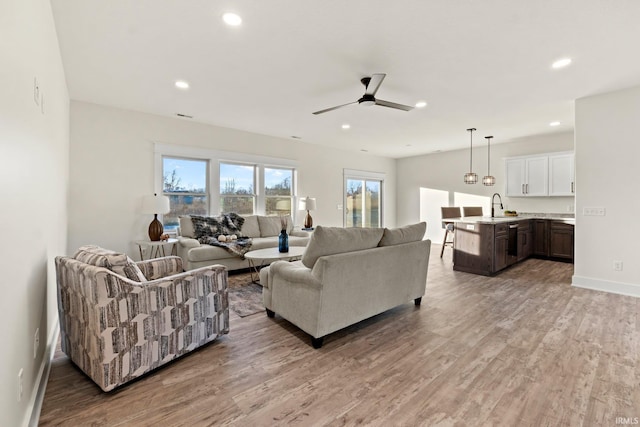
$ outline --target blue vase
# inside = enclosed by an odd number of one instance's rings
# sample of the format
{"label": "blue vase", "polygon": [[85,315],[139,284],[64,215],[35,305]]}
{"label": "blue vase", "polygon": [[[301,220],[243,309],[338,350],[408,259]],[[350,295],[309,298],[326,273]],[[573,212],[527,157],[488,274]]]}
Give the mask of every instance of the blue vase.
{"label": "blue vase", "polygon": [[279,235],[279,252],[281,253],[285,253],[289,251],[288,234],[287,236],[286,230],[282,230],[280,234]]}

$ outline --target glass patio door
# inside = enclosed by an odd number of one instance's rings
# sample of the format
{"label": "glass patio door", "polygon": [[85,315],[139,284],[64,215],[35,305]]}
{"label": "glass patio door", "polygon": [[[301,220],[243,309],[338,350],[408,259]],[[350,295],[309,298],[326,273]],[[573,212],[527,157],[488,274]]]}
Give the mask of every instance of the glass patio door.
{"label": "glass patio door", "polygon": [[377,228],[382,226],[382,195],[383,181],[380,179],[375,179],[351,177],[345,177],[345,227],[358,227]]}

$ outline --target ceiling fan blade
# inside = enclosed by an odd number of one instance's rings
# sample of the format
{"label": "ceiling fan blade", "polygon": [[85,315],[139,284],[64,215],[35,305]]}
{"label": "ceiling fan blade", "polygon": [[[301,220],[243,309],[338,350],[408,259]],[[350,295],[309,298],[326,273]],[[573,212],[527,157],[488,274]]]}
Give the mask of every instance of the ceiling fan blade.
{"label": "ceiling fan blade", "polygon": [[312,113],[315,115],[316,115],[328,112],[334,110],[350,105],[357,103],[357,101],[353,102],[352,102],[333,107],[318,111]]}
{"label": "ceiling fan blade", "polygon": [[411,111],[414,107],[396,103],[391,102],[378,99],[377,98],[374,105],[378,105],[388,107],[405,111]]}
{"label": "ceiling fan blade", "polygon": [[379,88],[379,87],[386,76],[387,75],[383,73],[379,73],[377,74],[373,74],[367,86],[365,93],[366,95],[370,95],[375,96],[376,93]]}

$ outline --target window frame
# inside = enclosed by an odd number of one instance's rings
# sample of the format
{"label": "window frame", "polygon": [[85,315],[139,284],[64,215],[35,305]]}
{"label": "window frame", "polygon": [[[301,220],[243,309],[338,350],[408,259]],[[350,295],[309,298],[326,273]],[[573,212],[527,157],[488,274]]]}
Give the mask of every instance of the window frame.
{"label": "window frame", "polygon": [[[261,188],[263,195],[263,211],[266,216],[266,210],[267,200],[271,198],[275,198],[279,199],[288,198],[290,199],[290,207],[289,214],[294,219],[294,213],[297,209],[295,203],[297,202],[296,193],[297,195],[296,188],[297,180],[296,173],[296,169],[291,167],[285,167],[278,165],[265,165],[261,170],[262,174],[262,178],[261,180],[262,184]],[[266,186],[266,181],[265,174],[267,169],[282,170],[286,170],[291,172],[291,192],[290,196],[277,195],[271,196],[267,195]]]}
{"label": "window frame", "polygon": [[209,202],[209,215],[216,215],[220,213],[220,163],[230,163],[254,165],[256,169],[254,189],[256,196],[254,215],[265,215],[265,201],[263,185],[265,168],[293,169],[292,181],[292,219],[296,223],[297,205],[299,198],[297,194],[298,164],[297,160],[257,155],[246,153],[225,151],[181,145],[154,142],[154,167],[153,190],[148,193],[163,194],[163,170],[162,157],[168,157],[183,158],[197,160],[208,160],[209,168],[208,172],[209,188],[208,198]]}
{"label": "window frame", "polygon": [[[211,197],[210,180],[210,160],[206,159],[189,157],[172,155],[161,155],[161,170],[162,182],[161,186],[162,190],[161,194],[168,197],[175,196],[182,196],[205,197],[205,204],[207,211],[204,215],[209,215],[211,203],[210,202]],[[205,163],[205,193],[191,192],[169,192],[165,191],[164,180],[164,159],[171,159],[193,161]],[[164,222],[164,213],[162,216],[162,222]],[[166,231],[173,233],[173,229]]]}
{"label": "window frame", "polygon": [[[347,228],[347,219],[348,215],[347,202],[347,184],[348,180],[360,180],[365,182],[364,188],[366,189],[366,181],[377,181],[380,183],[379,218],[379,227],[374,228],[384,228],[385,226],[384,220],[385,218],[384,210],[386,173],[348,169],[343,169],[343,182],[342,186],[344,207],[343,212],[343,227]],[[358,228],[373,228],[365,225],[363,220],[363,226]]]}
{"label": "window frame", "polygon": [[[234,161],[228,161],[218,160],[218,181],[220,185],[217,187],[218,193],[218,212],[222,214],[220,207],[220,200],[223,196],[226,197],[240,198],[245,197],[253,197],[252,209],[252,213],[249,215],[255,215],[257,210],[257,204],[258,194],[257,190],[258,176],[258,165],[251,163],[242,162]],[[220,186],[222,183],[220,180],[221,166],[222,164],[229,165],[238,166],[253,167],[253,181],[252,185],[253,189],[253,194],[223,194],[220,190]]]}

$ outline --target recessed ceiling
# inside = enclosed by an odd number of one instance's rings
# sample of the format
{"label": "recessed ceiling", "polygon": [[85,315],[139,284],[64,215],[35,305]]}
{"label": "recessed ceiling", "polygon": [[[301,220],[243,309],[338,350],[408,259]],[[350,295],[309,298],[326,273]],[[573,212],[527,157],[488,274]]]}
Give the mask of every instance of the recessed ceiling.
{"label": "recessed ceiling", "polygon": [[[630,51],[640,36],[640,2],[632,0],[440,1],[406,0],[401,2],[268,0],[259,2],[243,0],[226,1],[84,0],[52,0],[52,6],[71,99],[174,117],[176,112],[192,116],[194,121],[290,139],[292,134],[300,138],[297,143],[312,143],[397,158],[437,151],[465,148],[468,142],[467,127],[478,128],[478,136],[493,135],[498,143],[538,134],[572,131],[574,99],[640,84],[640,56]],[[378,106],[366,107],[355,105],[315,116],[314,111],[357,100],[365,91],[359,79],[374,73],[388,74],[375,97],[411,106],[423,100],[429,105],[407,112]],[[220,18],[230,7],[243,18],[241,27],[229,27]],[[571,57],[571,65],[561,69],[552,69],[553,62]],[[176,80],[189,81],[189,91],[175,89]],[[340,127],[343,123],[352,125],[348,133]]]}

